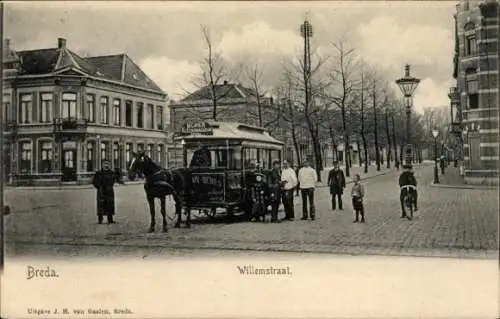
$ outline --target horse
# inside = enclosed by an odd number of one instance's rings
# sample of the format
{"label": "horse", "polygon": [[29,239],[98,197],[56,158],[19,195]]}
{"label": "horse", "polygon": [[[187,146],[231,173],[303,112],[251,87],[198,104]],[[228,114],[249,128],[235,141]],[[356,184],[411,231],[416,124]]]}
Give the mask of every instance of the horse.
{"label": "horse", "polygon": [[[165,169],[156,163],[143,152],[131,152],[132,158],[128,166],[128,170],[129,176],[141,172],[145,177],[145,181],[144,188],[146,193],[146,197],[149,204],[151,220],[148,232],[155,232],[155,206],[154,199],[159,197],[161,204],[161,212],[163,220],[163,232],[167,232],[167,226],[165,200],[166,196],[172,195],[175,202],[175,208],[177,219],[174,228],[180,228],[183,203],[188,202],[189,190],[188,179],[183,169]],[[191,220],[190,207],[186,207],[186,228],[190,228]]]}

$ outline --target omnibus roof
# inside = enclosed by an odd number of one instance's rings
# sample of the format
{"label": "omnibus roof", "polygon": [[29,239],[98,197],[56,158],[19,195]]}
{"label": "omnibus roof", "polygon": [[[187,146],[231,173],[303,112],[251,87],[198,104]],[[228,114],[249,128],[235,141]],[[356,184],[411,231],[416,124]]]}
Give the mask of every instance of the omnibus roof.
{"label": "omnibus roof", "polygon": [[213,140],[229,140],[250,141],[277,145],[282,146],[284,143],[272,137],[266,129],[260,127],[234,122],[217,122],[212,121],[206,122],[211,128],[210,133],[194,132],[183,134],[174,138],[177,142],[183,139],[187,142],[192,141],[198,141],[202,140],[206,141]]}

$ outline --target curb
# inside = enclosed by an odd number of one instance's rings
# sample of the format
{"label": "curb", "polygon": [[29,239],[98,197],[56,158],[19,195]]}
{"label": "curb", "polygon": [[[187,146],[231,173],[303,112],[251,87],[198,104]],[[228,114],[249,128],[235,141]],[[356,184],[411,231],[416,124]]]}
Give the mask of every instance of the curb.
{"label": "curb", "polygon": [[468,184],[463,185],[459,185],[441,184],[436,184],[432,182],[428,185],[431,187],[436,188],[440,188],[459,189],[468,189],[487,190],[497,190],[500,188],[497,186],[475,185],[466,185]]}

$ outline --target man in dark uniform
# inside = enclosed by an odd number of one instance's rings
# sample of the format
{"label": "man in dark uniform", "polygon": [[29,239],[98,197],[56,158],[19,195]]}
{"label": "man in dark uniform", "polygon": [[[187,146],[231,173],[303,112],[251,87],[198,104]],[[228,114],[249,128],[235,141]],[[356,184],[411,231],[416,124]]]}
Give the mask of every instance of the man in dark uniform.
{"label": "man in dark uniform", "polygon": [[[411,164],[402,165],[404,170],[401,174],[399,178],[399,186],[401,187],[407,185],[412,185],[416,187],[417,183],[416,179],[412,170],[412,166]],[[405,189],[401,189],[400,194],[400,200],[402,213],[401,218],[405,218],[406,216],[404,209],[404,204],[403,200],[405,195],[406,195],[406,191]],[[418,194],[416,190],[412,189],[408,190],[413,194],[415,211],[419,210],[418,209],[417,200]]]}
{"label": "man in dark uniform", "polygon": [[280,162],[278,161],[274,161],[273,164],[273,168],[271,174],[271,191],[273,195],[274,193],[274,200],[272,206],[271,218],[271,222],[277,222],[278,220],[278,210],[280,205],[281,199],[281,190],[280,192],[281,184],[281,173]]}
{"label": "man in dark uniform", "polygon": [[334,168],[329,172],[328,179],[327,183],[330,189],[331,198],[332,206],[332,210],[336,210],[336,199],[338,199],[339,207],[340,210],[343,210],[342,196],[344,188],[345,188],[346,184],[344,173],[339,167],[338,163],[334,161]]}
{"label": "man in dark uniform", "polygon": [[102,224],[103,220],[103,216],[106,215],[108,224],[114,224],[113,216],[115,213],[114,186],[115,182],[117,182],[116,174],[110,168],[110,164],[108,161],[104,161],[101,170],[96,172],[93,179],[93,184],[97,191],[97,209],[98,223]]}

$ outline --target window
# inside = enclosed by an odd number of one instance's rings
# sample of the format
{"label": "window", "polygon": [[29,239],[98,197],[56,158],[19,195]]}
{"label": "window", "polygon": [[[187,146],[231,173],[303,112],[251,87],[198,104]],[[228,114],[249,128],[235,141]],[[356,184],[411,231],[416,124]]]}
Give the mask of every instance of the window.
{"label": "window", "polygon": [[244,168],[247,169],[254,169],[256,165],[257,161],[257,149],[253,148],[245,148],[244,151]]}
{"label": "window", "polygon": [[47,123],[52,121],[53,98],[53,93],[42,93],[40,97],[39,121],[42,123]]}
{"label": "window", "polygon": [[77,109],[76,102],[77,96],[76,98],[76,93],[63,93],[62,98],[62,117],[67,119],[72,118],[76,118],[77,116]]}
{"label": "window", "polygon": [[119,99],[114,99],[113,102],[114,125],[115,125],[119,126],[121,123],[121,104]]}
{"label": "window", "polygon": [[476,55],[477,51],[477,46],[476,39],[475,35],[468,35],[470,36],[466,36],[465,51],[465,55]]}
{"label": "window", "polygon": [[108,146],[106,142],[101,142],[101,146],[100,147],[101,151],[101,155],[100,159],[101,161],[108,160],[109,160],[109,156],[108,152],[109,152]]}
{"label": "window", "polygon": [[468,95],[468,105],[469,109],[475,109],[479,108],[479,94],[477,93],[473,93]]}
{"label": "window", "polygon": [[260,156],[259,161],[261,165],[261,168],[265,169],[269,169],[271,168],[270,155],[270,151],[266,149],[262,149],[258,151],[260,151],[259,158]]}
{"label": "window", "polygon": [[94,153],[95,151],[94,146],[94,142],[88,142],[87,145],[87,172],[93,172],[95,168],[94,167]]}
{"label": "window", "polygon": [[132,127],[133,125],[133,116],[132,105],[132,101],[128,100],[126,100],[125,103],[125,125],[128,127]]}
{"label": "window", "polygon": [[137,105],[137,120],[136,127],[141,128],[145,127],[144,126],[144,118],[143,120],[144,106],[143,108],[144,104],[142,102],[138,102]]}
{"label": "window", "polygon": [[153,145],[152,144],[148,144],[147,147],[147,151],[146,155],[151,158],[153,158],[153,154],[152,153],[153,149]]}
{"label": "window", "polygon": [[4,102],[3,105],[3,121],[4,125],[8,124],[10,120],[9,111],[10,113],[10,103],[8,102]]}
{"label": "window", "polygon": [[218,168],[241,169],[241,154],[239,150],[231,149],[227,150],[226,148],[220,149],[210,149],[203,147],[195,150],[188,150],[187,155],[187,160],[190,164],[189,163],[189,167],[199,167]]}
{"label": "window", "polygon": [[164,157],[163,149],[163,145],[157,145],[156,155],[156,159],[159,164],[162,165],[163,165],[163,155]]}
{"label": "window", "polygon": [[89,121],[90,122],[95,122],[95,95],[91,94],[87,94],[86,100],[87,104],[87,118]]}
{"label": "window", "polygon": [[156,128],[159,130],[163,130],[163,107],[161,106],[157,106],[156,111]]}
{"label": "window", "polygon": [[137,151],[140,152],[144,151],[144,144],[137,144]]}
{"label": "window", "polygon": [[30,93],[28,94],[21,94],[20,98],[21,102],[20,115],[20,123],[31,123],[33,102],[32,100],[34,96]]}
{"label": "window", "polygon": [[109,118],[108,114],[109,108],[108,101],[108,97],[104,96],[103,95],[100,99],[100,122],[103,124],[109,124]]}
{"label": "window", "polygon": [[21,152],[20,167],[20,173],[23,174],[29,174],[31,173],[32,153],[32,143],[30,142],[21,142],[20,145]]}
{"label": "window", "polygon": [[118,143],[114,143],[113,146],[113,160],[114,168],[116,168],[120,167],[120,163],[119,158],[120,160],[119,153],[119,145]]}
{"label": "window", "polygon": [[271,164],[276,161],[281,162],[281,151],[279,150],[271,150],[270,153]]}
{"label": "window", "polygon": [[40,143],[40,159],[39,172],[42,173],[50,173],[52,164],[53,155],[52,142],[48,141],[45,141]]}
{"label": "window", "polygon": [[130,162],[131,158],[130,159],[132,148],[132,143],[126,143],[125,154],[127,166]]}
{"label": "window", "polygon": [[147,107],[146,122],[146,126],[144,126],[148,129],[153,129],[154,117],[154,105],[150,104],[148,104]]}

